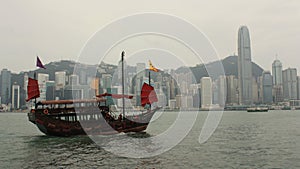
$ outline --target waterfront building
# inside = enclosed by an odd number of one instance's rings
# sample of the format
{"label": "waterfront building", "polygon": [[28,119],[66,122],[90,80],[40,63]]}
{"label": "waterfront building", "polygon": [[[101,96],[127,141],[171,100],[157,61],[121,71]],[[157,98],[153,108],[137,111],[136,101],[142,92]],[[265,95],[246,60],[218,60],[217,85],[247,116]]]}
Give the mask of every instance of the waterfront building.
{"label": "waterfront building", "polygon": [[253,103],[259,103],[260,101],[260,94],[259,96],[260,92],[259,94],[261,87],[260,89],[260,84],[256,78],[254,76],[252,79],[252,99]]}
{"label": "waterfront building", "polygon": [[300,100],[300,76],[297,76],[297,99]]}
{"label": "waterfront building", "polygon": [[263,103],[266,104],[271,104],[273,101],[272,93],[273,83],[273,79],[271,75],[270,71],[264,71],[262,74],[262,83],[263,89],[262,87],[263,91]]}
{"label": "waterfront building", "polygon": [[11,95],[11,72],[7,69],[3,69],[1,72],[0,86],[1,90],[0,88],[1,103],[4,104],[6,104],[11,103],[11,99],[10,101]]}
{"label": "waterfront building", "polygon": [[210,108],[212,104],[212,79],[209,77],[202,77],[200,81],[201,85],[201,108]]}
{"label": "waterfront building", "polygon": [[79,84],[84,85],[88,84],[87,83],[87,72],[85,70],[81,70],[79,74]]}
{"label": "waterfront building", "polygon": [[95,77],[93,78],[92,78],[90,86],[91,88],[91,94],[90,92],[91,97],[95,97],[93,96],[100,94],[100,78]]}
{"label": "waterfront building", "polygon": [[226,97],[226,104],[233,105],[238,104],[238,79],[233,75],[229,75],[231,76],[226,76],[226,86],[227,90]]}
{"label": "waterfront building", "polygon": [[24,83],[23,87],[25,91],[25,93],[27,93],[28,79],[29,78],[28,73],[24,73],[24,79],[23,83]]}
{"label": "waterfront building", "polygon": [[175,99],[171,99],[167,102],[170,102],[168,104],[170,109],[172,110],[176,108],[176,100]]}
{"label": "waterfront building", "polygon": [[225,106],[226,96],[226,77],[224,76],[220,76],[217,80],[218,97],[218,103],[221,107]]}
{"label": "waterfront building", "polygon": [[282,76],[282,64],[279,60],[275,60],[272,64],[272,68],[273,82],[274,85],[282,85],[283,81]]}
{"label": "waterfront building", "polygon": [[102,74],[102,79],[101,77],[102,82],[102,85],[101,85],[104,91],[102,91],[104,92],[102,93],[109,92],[109,89],[112,88],[112,78],[111,74]]}
{"label": "waterfront building", "polygon": [[63,89],[65,87],[66,83],[66,72],[64,71],[58,71],[60,72],[55,72],[55,78],[56,90]]}
{"label": "waterfront building", "polygon": [[42,73],[38,73],[38,83],[40,91],[40,98],[39,96],[38,100],[46,100],[46,90],[47,90],[46,86],[46,82],[49,81],[49,75],[47,74]]}
{"label": "waterfront building", "polygon": [[79,76],[75,74],[73,74],[69,76],[69,85],[79,85]]}
{"label": "waterfront building", "polygon": [[297,72],[296,68],[287,68],[289,69],[285,69],[282,73],[283,81],[283,97],[285,101],[293,100],[297,99]]}
{"label": "waterfront building", "polygon": [[273,84],[273,93],[274,101],[275,103],[284,101],[283,100],[283,86],[282,69],[282,63],[278,60],[276,59],[272,64],[272,68]]}
{"label": "waterfront building", "polygon": [[252,96],[252,70],[251,53],[251,49],[249,32],[247,27],[242,25],[239,29],[238,34],[238,66],[239,92],[239,103],[242,104],[246,105],[250,105],[253,103]]}
{"label": "waterfront building", "polygon": [[55,81],[47,81],[46,84],[46,100],[55,100],[56,96],[55,89],[56,89],[55,85]]}
{"label": "waterfront building", "polygon": [[11,101],[12,105],[12,109],[20,109],[20,86],[15,84],[13,85],[12,86],[12,99]]}
{"label": "waterfront building", "polygon": [[258,103],[262,103],[263,101],[263,77],[261,76],[260,75],[257,79],[258,93]]}
{"label": "waterfront building", "polygon": [[181,100],[182,96],[180,95],[176,95],[175,99],[176,101],[176,108],[181,108],[181,104],[182,106]]}

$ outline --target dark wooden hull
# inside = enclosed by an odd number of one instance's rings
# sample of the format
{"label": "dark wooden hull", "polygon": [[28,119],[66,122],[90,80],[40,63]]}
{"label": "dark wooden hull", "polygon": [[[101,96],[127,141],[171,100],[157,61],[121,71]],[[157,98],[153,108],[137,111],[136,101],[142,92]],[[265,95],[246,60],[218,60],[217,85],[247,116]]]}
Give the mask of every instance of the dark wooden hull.
{"label": "dark wooden hull", "polygon": [[134,116],[127,116],[123,119],[115,119],[106,109],[90,108],[81,108],[78,113],[73,109],[63,112],[65,111],[50,110],[45,113],[45,109],[40,109],[32,110],[28,115],[29,120],[37,126],[40,131],[47,135],[56,136],[62,136],[89,135],[97,135],[116,134],[122,132],[140,132],[146,130],[149,123],[151,119],[154,114],[159,108],[149,110],[144,113],[139,114]]}
{"label": "dark wooden hull", "polygon": [[268,112],[269,109],[265,108],[249,108],[248,107],[247,112]]}

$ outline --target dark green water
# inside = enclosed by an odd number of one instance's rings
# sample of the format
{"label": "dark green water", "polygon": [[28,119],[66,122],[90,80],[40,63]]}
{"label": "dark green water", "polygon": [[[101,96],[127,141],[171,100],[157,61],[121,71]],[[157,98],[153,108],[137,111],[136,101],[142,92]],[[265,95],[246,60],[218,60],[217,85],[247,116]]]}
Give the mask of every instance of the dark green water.
{"label": "dark green water", "polygon": [[[32,124],[28,122],[26,114],[16,113],[0,113],[0,168],[109,168],[300,168],[300,111],[271,111],[262,113],[232,112],[224,112],[222,120],[217,129],[210,139],[205,144],[199,144],[198,140],[201,128],[208,112],[200,112],[197,118],[196,124],[186,138],[178,145],[169,151],[157,156],[141,159],[136,159],[117,156],[109,152],[98,146],[86,136],[68,138],[48,137],[39,132],[37,128]],[[154,136],[169,127],[172,123],[174,119],[175,113],[167,112],[157,121],[151,124],[147,131],[147,135]]]}

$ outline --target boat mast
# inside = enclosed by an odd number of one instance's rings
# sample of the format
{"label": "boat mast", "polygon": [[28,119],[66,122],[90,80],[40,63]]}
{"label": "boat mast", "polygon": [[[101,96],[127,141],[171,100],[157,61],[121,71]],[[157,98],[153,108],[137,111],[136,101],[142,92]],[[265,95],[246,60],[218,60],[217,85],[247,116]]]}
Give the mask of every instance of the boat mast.
{"label": "boat mast", "polygon": [[[124,97],[124,88],[125,90],[124,85],[124,57],[125,53],[123,50],[121,55],[122,69],[122,94]],[[122,111],[123,115],[123,119],[125,119],[125,99],[126,98],[122,97],[122,107],[123,105]]]}
{"label": "boat mast", "polygon": [[[34,101],[35,109],[37,109],[37,100],[35,96]],[[36,71],[34,71],[34,79],[37,80],[36,73]]]}
{"label": "boat mast", "polygon": [[[151,81],[150,74],[151,70],[149,68],[148,78],[149,82],[149,86],[151,86]],[[151,102],[149,105],[151,111]]]}

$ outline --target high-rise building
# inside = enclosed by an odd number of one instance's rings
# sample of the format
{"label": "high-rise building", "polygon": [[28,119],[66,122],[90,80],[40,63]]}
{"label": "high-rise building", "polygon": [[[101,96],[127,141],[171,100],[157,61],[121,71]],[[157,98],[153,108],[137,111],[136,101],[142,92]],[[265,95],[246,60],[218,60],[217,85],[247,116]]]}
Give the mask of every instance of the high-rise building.
{"label": "high-rise building", "polygon": [[300,76],[297,76],[297,99],[300,100]]}
{"label": "high-rise building", "polygon": [[79,76],[75,74],[73,74],[69,76],[69,85],[79,85]]}
{"label": "high-rise building", "polygon": [[250,38],[248,29],[246,26],[242,26],[239,28],[238,35],[238,69],[239,89],[239,103],[241,104],[250,105],[253,103],[252,96],[252,70],[251,53]]}
{"label": "high-rise building", "polygon": [[212,104],[212,79],[209,77],[202,77],[200,81],[201,85],[201,108],[210,108],[210,107]]}
{"label": "high-rise building", "polygon": [[1,72],[1,80],[0,78],[1,86],[0,84],[1,88],[0,92],[1,96],[1,100],[2,104],[6,104],[11,103],[10,99],[11,95],[11,72],[7,69],[3,69]]}
{"label": "high-rise building", "polygon": [[63,89],[66,83],[66,72],[64,71],[58,71],[60,72],[55,72],[55,78],[56,90]]}
{"label": "high-rise building", "polygon": [[274,85],[282,85],[283,80],[282,77],[282,64],[279,60],[275,60],[272,64],[272,68],[273,82]]}
{"label": "high-rise building", "polygon": [[91,82],[90,86],[91,88],[91,92],[92,92],[91,94],[92,98],[94,94],[94,96],[100,94],[99,92],[101,91],[99,91],[100,85],[100,78],[94,77]]}
{"label": "high-rise building", "polygon": [[273,99],[275,103],[282,102],[283,100],[283,86],[281,85],[274,85],[273,88],[273,95],[274,99]]}
{"label": "high-rise building", "polygon": [[87,72],[85,70],[81,70],[79,74],[79,83],[82,85],[86,85],[87,83]]}
{"label": "high-rise building", "polygon": [[47,88],[46,86],[46,82],[49,81],[49,76],[48,74],[38,73],[38,81],[40,92],[40,98],[38,99],[42,100],[46,100],[46,92]]}
{"label": "high-rise building", "polygon": [[112,87],[112,76],[109,74],[102,74],[102,79],[101,77],[102,83],[102,85],[101,85],[104,90],[104,92],[109,92],[109,91]]}
{"label": "high-rise building", "polygon": [[224,76],[220,76],[217,80],[218,96],[218,104],[221,106],[225,106],[226,96],[226,77]]}
{"label": "high-rise building", "polygon": [[275,103],[283,101],[283,86],[282,69],[282,63],[278,60],[277,59],[272,63],[272,67],[273,83],[273,91],[274,101]]}
{"label": "high-rise building", "polygon": [[55,82],[53,81],[48,81],[44,84],[46,84],[46,100],[54,100],[56,99],[55,88]]}
{"label": "high-rise building", "polygon": [[226,76],[226,85],[227,89],[226,104],[228,104],[233,105],[238,103],[238,79],[236,79],[236,77],[232,75],[228,76]]}
{"label": "high-rise building", "polygon": [[252,102],[254,103],[258,103],[259,101],[259,90],[260,90],[258,81],[254,76],[252,79]]}
{"label": "high-rise building", "polygon": [[13,85],[12,86],[12,103],[11,101],[12,105],[12,109],[19,109],[20,107],[20,86],[15,84]]}
{"label": "high-rise building", "polygon": [[273,82],[272,77],[270,71],[265,71],[262,73],[262,77],[263,93],[263,103],[265,104],[269,104],[273,102],[272,91],[273,86]]}
{"label": "high-rise building", "polygon": [[257,78],[257,87],[258,89],[257,88],[258,92],[258,103],[263,103],[263,77],[261,76]]}
{"label": "high-rise building", "polygon": [[283,96],[284,100],[288,101],[291,100],[297,99],[297,72],[296,68],[287,68],[289,69],[285,69],[282,73],[283,81]]}

